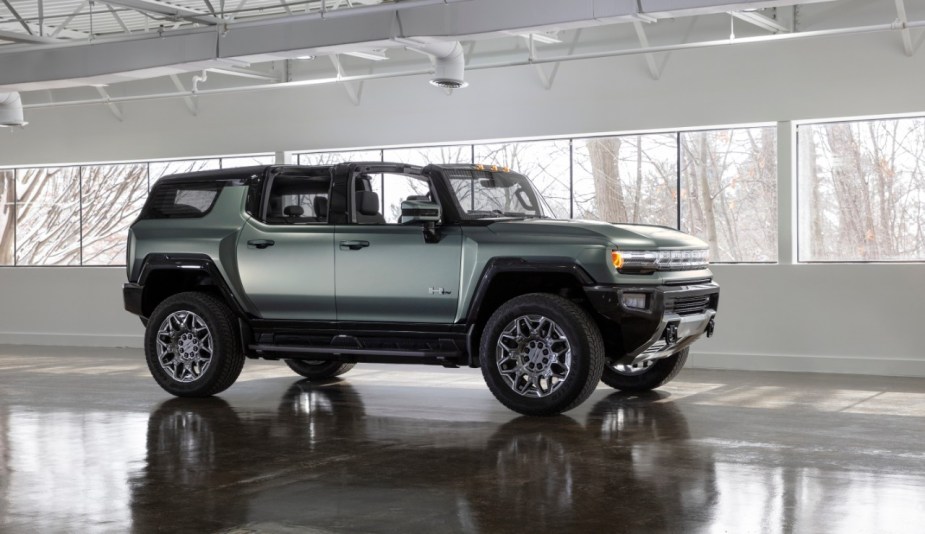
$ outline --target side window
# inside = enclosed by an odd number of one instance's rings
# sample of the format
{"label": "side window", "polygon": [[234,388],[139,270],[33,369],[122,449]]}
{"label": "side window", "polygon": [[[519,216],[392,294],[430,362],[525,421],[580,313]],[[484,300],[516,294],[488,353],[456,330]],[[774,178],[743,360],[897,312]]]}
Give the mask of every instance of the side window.
{"label": "side window", "polygon": [[269,224],[296,224],[323,223],[327,222],[330,180],[326,177],[287,176],[281,175],[273,178],[266,204],[265,221]]}
{"label": "side window", "polygon": [[151,193],[140,218],[147,219],[172,218],[195,218],[204,216],[210,211],[218,197],[223,184],[219,182],[206,182],[202,183],[168,183],[156,186]]}
{"label": "side window", "polygon": [[401,204],[403,200],[414,199],[422,200],[434,198],[429,180],[423,176],[415,175],[384,173],[386,174],[368,175],[362,174],[357,176],[354,181],[355,197],[355,221],[360,224],[399,224],[401,217]]}

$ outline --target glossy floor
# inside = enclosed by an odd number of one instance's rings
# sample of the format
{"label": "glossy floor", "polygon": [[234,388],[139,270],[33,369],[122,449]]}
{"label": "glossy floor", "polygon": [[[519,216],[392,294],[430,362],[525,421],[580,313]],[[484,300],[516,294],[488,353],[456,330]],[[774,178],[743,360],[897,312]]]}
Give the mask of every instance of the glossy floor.
{"label": "glossy floor", "polygon": [[925,511],[925,379],[688,370],[662,391],[644,396],[625,395],[600,387],[582,407],[557,418],[524,418],[506,410],[488,393],[477,371],[418,367],[359,366],[341,380],[317,385],[300,380],[279,362],[248,362],[241,380],[220,398],[191,400],[169,398],[149,378],[139,351],[0,347],[0,532],[559,532],[923,532]]}

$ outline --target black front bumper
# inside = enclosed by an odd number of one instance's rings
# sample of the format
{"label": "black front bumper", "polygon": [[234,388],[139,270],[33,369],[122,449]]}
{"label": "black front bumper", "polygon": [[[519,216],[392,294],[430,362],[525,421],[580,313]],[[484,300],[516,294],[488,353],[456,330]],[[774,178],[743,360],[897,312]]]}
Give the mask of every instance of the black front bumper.
{"label": "black front bumper", "polygon": [[125,283],[123,286],[123,293],[124,307],[127,311],[143,318],[142,300],[143,290],[143,286],[133,283]]}
{"label": "black front bumper", "polygon": [[[603,323],[612,323],[613,328],[603,328],[609,356],[618,358],[620,363],[628,363],[663,337],[669,347],[678,342],[677,335],[679,326],[688,333],[698,336],[704,333],[712,334],[713,323],[712,319],[718,307],[719,287],[716,283],[709,282],[689,285],[669,286],[640,286],[606,285],[585,287],[584,291]],[[646,294],[646,309],[629,308],[623,304],[625,293]],[[692,333],[691,322],[698,327]]]}

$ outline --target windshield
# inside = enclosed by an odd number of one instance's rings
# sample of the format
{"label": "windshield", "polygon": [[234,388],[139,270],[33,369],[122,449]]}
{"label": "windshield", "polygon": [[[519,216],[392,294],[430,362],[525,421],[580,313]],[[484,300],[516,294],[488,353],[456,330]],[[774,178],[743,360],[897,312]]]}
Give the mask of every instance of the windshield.
{"label": "windshield", "polygon": [[552,212],[542,197],[525,176],[517,173],[506,171],[491,172],[474,166],[467,168],[444,168],[444,173],[448,180],[463,219],[474,219],[507,217],[524,218],[548,218]]}

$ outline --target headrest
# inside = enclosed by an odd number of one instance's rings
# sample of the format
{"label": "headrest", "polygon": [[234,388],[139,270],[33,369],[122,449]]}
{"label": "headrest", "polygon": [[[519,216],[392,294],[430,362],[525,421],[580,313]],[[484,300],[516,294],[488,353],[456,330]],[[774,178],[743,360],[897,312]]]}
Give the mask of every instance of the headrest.
{"label": "headrest", "polygon": [[326,219],[328,212],[328,201],[327,197],[321,196],[316,196],[313,201],[313,205],[315,216],[319,218]]}
{"label": "headrest", "polygon": [[304,214],[304,210],[301,206],[297,205],[292,205],[284,207],[284,215],[288,217],[300,217]]}
{"label": "headrest", "polygon": [[375,215],[379,214],[379,198],[377,193],[370,191],[358,191],[356,194],[356,200],[357,212],[363,215]]}

